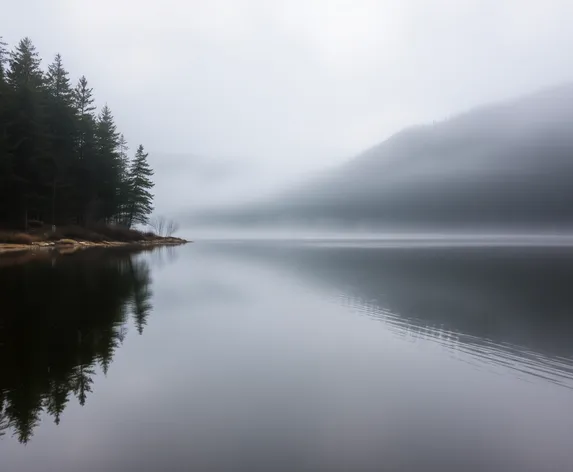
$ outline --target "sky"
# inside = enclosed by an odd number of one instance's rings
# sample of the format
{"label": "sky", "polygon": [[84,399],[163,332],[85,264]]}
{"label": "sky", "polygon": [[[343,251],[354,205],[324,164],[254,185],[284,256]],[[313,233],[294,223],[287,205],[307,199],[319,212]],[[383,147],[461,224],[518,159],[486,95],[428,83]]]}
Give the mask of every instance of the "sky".
{"label": "sky", "polygon": [[133,151],[140,142],[148,149],[156,175],[157,208],[160,212],[261,194],[312,171],[334,166],[389,137],[405,126],[444,119],[478,105],[520,95],[573,79],[573,64],[571,60],[573,4],[572,0],[317,0],[29,0],[25,2],[1,1],[0,33],[11,46],[24,36],[30,36],[46,63],[59,51],[74,81],[83,73],[94,89],[98,105],[108,104]]}

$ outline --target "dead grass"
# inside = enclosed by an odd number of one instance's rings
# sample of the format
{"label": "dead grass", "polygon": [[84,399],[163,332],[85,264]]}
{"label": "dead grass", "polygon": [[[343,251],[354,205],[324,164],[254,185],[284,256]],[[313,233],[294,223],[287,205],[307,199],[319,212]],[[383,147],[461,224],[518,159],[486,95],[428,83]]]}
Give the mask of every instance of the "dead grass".
{"label": "dead grass", "polygon": [[142,232],[122,226],[112,225],[97,224],[89,227],[89,229],[96,233],[108,238],[113,241],[126,242],[132,242],[155,239],[155,237],[151,238]]}
{"label": "dead grass", "polygon": [[0,231],[0,243],[11,244],[15,244],[30,245],[41,240],[38,236],[20,232]]}
{"label": "dead grass", "polygon": [[69,239],[93,242],[102,242],[110,240],[110,239],[99,233],[90,229],[78,226],[68,225],[70,226],[65,226],[57,227],[56,232],[49,231],[45,233],[45,240],[56,241],[63,239]]}
{"label": "dead grass", "polygon": [[72,239],[61,239],[57,241],[57,244],[70,245],[72,245],[76,244],[76,241]]}
{"label": "dead grass", "polygon": [[164,239],[151,232],[143,232],[125,227],[116,225],[95,224],[85,227],[72,225],[64,226],[58,226],[55,232],[49,227],[35,228],[28,233],[13,231],[0,231],[0,243],[30,245],[36,242],[48,241],[53,242],[65,240],[82,241],[98,243],[107,242],[115,242],[132,243],[144,241],[155,241]]}

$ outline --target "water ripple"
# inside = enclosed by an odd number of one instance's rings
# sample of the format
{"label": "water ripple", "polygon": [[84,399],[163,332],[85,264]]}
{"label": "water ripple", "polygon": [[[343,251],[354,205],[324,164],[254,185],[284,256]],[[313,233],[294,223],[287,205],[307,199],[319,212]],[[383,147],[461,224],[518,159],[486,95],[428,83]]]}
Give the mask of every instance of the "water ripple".
{"label": "water ripple", "polygon": [[429,341],[448,351],[452,357],[465,362],[477,368],[500,374],[509,374],[528,382],[540,381],[548,382],[573,390],[573,359],[556,356],[549,356],[532,350],[526,347],[507,343],[498,343],[491,340],[459,332],[450,331],[441,326],[433,326],[424,324],[421,320],[405,318],[381,306],[374,302],[365,300],[355,295],[343,294],[338,294],[337,299],[338,303],[347,307],[354,312],[384,323],[390,332],[402,339],[413,342],[420,340]]}

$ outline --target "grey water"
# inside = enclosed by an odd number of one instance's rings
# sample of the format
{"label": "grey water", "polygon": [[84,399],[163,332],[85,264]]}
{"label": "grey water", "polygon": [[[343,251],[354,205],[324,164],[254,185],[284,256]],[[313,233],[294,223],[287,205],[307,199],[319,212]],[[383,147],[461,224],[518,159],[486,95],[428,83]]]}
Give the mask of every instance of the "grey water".
{"label": "grey water", "polygon": [[114,472],[125,471],[572,471],[573,466],[573,247],[563,244],[422,244],[394,241],[227,241],[202,241],[175,248],[136,253],[94,249],[75,254],[32,257],[0,265],[0,471]]}

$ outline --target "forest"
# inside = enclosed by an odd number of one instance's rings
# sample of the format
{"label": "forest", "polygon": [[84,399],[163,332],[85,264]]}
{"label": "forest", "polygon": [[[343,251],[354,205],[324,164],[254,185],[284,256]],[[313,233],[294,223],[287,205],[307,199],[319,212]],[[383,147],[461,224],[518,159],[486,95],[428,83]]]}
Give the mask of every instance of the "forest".
{"label": "forest", "polygon": [[92,86],[83,75],[74,84],[58,53],[44,70],[38,51],[29,38],[23,38],[11,51],[0,36],[0,228],[26,230],[37,227],[59,225],[87,226],[94,223],[130,227],[137,224],[146,224],[153,209],[152,181],[153,171],[148,162],[148,156],[142,144],[137,146],[135,154],[131,158],[126,138],[117,128],[111,108],[106,104],[97,110]]}

